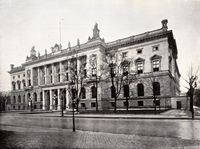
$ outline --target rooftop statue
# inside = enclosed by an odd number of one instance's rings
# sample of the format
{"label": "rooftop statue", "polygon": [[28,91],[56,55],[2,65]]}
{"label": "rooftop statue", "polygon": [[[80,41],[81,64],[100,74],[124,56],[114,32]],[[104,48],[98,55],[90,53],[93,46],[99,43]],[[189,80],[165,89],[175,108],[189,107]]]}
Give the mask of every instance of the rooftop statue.
{"label": "rooftop statue", "polygon": [[93,35],[92,39],[98,39],[100,37],[99,34],[100,30],[98,28],[98,24],[96,23],[93,30]]}

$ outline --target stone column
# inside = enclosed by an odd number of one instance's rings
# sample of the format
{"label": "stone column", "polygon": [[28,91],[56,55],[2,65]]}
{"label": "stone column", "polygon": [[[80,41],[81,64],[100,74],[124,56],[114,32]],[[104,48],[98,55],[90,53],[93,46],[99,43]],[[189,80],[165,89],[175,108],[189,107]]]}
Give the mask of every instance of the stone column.
{"label": "stone column", "polygon": [[54,83],[54,64],[52,64],[52,83]]}
{"label": "stone column", "polygon": [[44,69],[44,80],[45,78],[44,83],[45,84],[47,84],[47,66],[45,64]]}
{"label": "stone column", "polygon": [[60,93],[60,89],[57,89],[57,93],[58,103],[58,110],[61,110],[61,104]]}
{"label": "stone column", "polygon": [[40,82],[40,68],[38,66],[37,70],[38,76],[38,85],[42,84]]}
{"label": "stone column", "polygon": [[62,64],[63,63],[59,62],[60,72],[59,71],[60,77],[60,82],[62,82],[62,77],[63,79],[62,74]]}
{"label": "stone column", "polygon": [[46,102],[45,95],[45,91],[43,89],[42,94],[43,98],[42,96],[43,99],[43,110],[46,110]]}
{"label": "stone column", "polygon": [[69,109],[69,97],[68,86],[66,89],[66,109]]}
{"label": "stone column", "polygon": [[31,76],[30,74],[31,78],[30,76],[31,80],[31,86],[33,86],[33,68],[31,68]]}
{"label": "stone column", "polygon": [[54,91],[50,90],[50,110],[54,109],[53,108],[53,99],[52,92]]}

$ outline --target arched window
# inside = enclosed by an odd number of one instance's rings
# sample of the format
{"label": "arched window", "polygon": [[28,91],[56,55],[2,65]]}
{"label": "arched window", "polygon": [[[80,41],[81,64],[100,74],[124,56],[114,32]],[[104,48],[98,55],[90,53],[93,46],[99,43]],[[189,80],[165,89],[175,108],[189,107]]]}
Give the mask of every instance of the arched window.
{"label": "arched window", "polygon": [[40,92],[40,101],[43,101],[43,94],[44,93]]}
{"label": "arched window", "polygon": [[129,85],[124,85],[123,88],[124,93],[124,97],[129,97]]}
{"label": "arched window", "polygon": [[92,86],[91,89],[92,94],[92,98],[96,98],[97,94],[97,91],[95,86]]}
{"label": "arched window", "polygon": [[25,95],[23,95],[23,103],[25,103]]}
{"label": "arched window", "polygon": [[34,92],[34,101],[37,102],[37,94],[38,93]]}
{"label": "arched window", "polygon": [[86,97],[86,92],[85,87],[82,87],[81,90],[81,95],[82,99],[85,99]]}
{"label": "arched window", "polygon": [[153,95],[155,96],[156,95],[160,95],[160,83],[158,82],[153,82]]}
{"label": "arched window", "polygon": [[12,82],[12,86],[13,90],[16,90],[16,83],[14,82]]}
{"label": "arched window", "polygon": [[31,94],[29,93],[27,95],[29,101],[31,97]]}
{"label": "arched window", "polygon": [[21,96],[19,94],[18,99],[18,103],[21,103]]}
{"label": "arched window", "polygon": [[16,98],[17,97],[13,96],[13,103],[16,103]]}
{"label": "arched window", "polygon": [[137,86],[137,90],[138,96],[144,96],[144,87],[142,83],[139,83]]}
{"label": "arched window", "polygon": [[21,81],[17,81],[18,88],[20,91],[21,87]]}

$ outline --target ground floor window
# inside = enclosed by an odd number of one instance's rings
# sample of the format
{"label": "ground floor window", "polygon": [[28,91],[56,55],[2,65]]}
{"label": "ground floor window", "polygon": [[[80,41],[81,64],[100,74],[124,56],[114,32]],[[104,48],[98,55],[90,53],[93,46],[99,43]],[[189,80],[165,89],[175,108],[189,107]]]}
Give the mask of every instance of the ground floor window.
{"label": "ground floor window", "polygon": [[92,102],[91,105],[91,107],[96,107],[96,103],[94,102]]}
{"label": "ground floor window", "polygon": [[111,102],[111,106],[114,107],[115,106],[115,102]]}
{"label": "ground floor window", "polygon": [[15,109],[15,106],[13,106],[13,109]]}
{"label": "ground floor window", "polygon": [[40,109],[42,109],[42,103],[40,106]]}
{"label": "ground floor window", "polygon": [[34,109],[38,108],[37,107],[37,105],[34,105]]}
{"label": "ground floor window", "polygon": [[18,110],[20,110],[20,106],[18,106]]}
{"label": "ground floor window", "polygon": [[127,107],[125,106],[127,106],[127,102],[125,100],[123,103],[123,106]]}
{"label": "ground floor window", "polygon": [[85,103],[81,103],[81,107],[84,108],[85,108]]}
{"label": "ground floor window", "polygon": [[138,101],[138,106],[143,106],[143,101]]}

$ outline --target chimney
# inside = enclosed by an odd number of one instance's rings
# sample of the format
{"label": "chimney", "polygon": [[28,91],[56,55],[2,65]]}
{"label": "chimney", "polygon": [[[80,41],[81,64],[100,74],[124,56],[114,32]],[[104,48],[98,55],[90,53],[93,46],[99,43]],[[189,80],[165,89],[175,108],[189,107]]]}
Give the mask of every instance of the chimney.
{"label": "chimney", "polygon": [[11,71],[14,67],[14,64],[12,64],[10,65]]}

